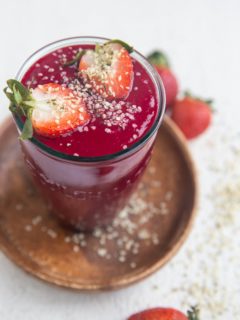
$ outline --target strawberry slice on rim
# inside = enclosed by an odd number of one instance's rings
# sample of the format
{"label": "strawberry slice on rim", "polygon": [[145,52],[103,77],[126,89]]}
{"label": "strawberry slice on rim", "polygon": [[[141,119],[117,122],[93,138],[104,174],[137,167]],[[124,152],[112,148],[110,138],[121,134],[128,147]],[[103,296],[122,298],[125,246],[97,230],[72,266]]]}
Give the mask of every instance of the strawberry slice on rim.
{"label": "strawberry slice on rim", "polygon": [[39,103],[36,103],[36,108],[33,110],[31,120],[34,128],[36,132],[42,135],[50,137],[55,137],[63,134],[67,132],[71,131],[77,127],[84,125],[88,121],[90,117],[86,110],[83,100],[78,97],[74,94],[73,90],[66,88],[54,83],[50,83],[48,84],[40,85],[32,91],[32,96]]}
{"label": "strawberry slice on rim", "polygon": [[116,40],[114,40],[102,45],[96,45],[95,50],[87,50],[82,56],[78,68],[82,76],[90,82],[90,83],[97,93],[108,99],[126,99],[131,90],[133,81],[133,64],[129,52],[125,46],[123,46],[123,42]]}
{"label": "strawberry slice on rim", "polygon": [[[11,102],[10,107],[11,111],[20,115],[26,117],[25,123],[20,138],[25,139],[31,138],[33,133],[33,129],[39,134],[51,138],[57,137],[72,131],[79,126],[82,126],[90,120],[90,116],[87,111],[85,104],[81,98],[75,94],[73,90],[64,87],[55,83],[50,83],[42,85],[38,85],[35,89],[28,90],[19,82],[15,80],[8,80],[8,87],[4,90]],[[12,91],[10,93],[8,89]]]}

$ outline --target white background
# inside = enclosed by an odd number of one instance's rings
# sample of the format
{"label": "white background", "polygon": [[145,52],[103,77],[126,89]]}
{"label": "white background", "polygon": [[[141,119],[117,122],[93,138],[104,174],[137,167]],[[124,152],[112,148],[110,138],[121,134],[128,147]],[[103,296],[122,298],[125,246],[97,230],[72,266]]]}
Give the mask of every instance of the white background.
{"label": "white background", "polygon": [[[238,240],[231,248],[234,262],[229,262],[227,255],[228,248],[219,253],[218,287],[213,295],[211,289],[189,292],[183,288],[197,281],[207,286],[211,282],[213,275],[208,273],[213,261],[206,248],[209,239],[205,239],[205,229],[210,219],[214,220],[216,216],[211,211],[212,204],[208,196],[218,179],[225,180],[224,173],[215,173],[209,169],[212,163],[224,163],[229,153],[233,137],[239,136],[240,105],[239,101],[240,73],[240,43],[239,39],[240,21],[240,1],[229,0],[173,1],[133,0],[68,1],[55,0],[23,1],[15,0],[0,0],[0,88],[4,87],[6,79],[13,77],[21,64],[33,51],[50,42],[65,37],[81,35],[92,35],[123,39],[145,54],[155,48],[162,48],[168,53],[181,84],[182,89],[191,89],[195,94],[214,98],[217,111],[214,117],[214,122],[211,129],[201,137],[189,144],[198,169],[201,189],[199,215],[191,236],[180,252],[168,265],[151,277],[132,287],[115,292],[92,294],[77,293],[50,286],[37,280],[26,274],[11,263],[4,255],[0,253],[0,320],[22,319],[67,320],[81,319],[86,320],[123,320],[133,312],[146,307],[159,305],[180,307],[184,310],[189,303],[197,301],[202,308],[203,319],[234,319],[234,312],[239,313],[240,289],[238,285],[240,267],[236,257],[239,241],[239,225],[228,227],[228,233],[238,231],[233,238]],[[1,122],[8,114],[7,103],[1,89],[0,94],[1,105],[0,118]],[[192,263],[188,255],[189,250],[195,254]],[[208,269],[201,269],[204,261]],[[220,295],[218,302],[215,297],[224,292],[224,296]],[[202,243],[201,250],[197,243]]]}

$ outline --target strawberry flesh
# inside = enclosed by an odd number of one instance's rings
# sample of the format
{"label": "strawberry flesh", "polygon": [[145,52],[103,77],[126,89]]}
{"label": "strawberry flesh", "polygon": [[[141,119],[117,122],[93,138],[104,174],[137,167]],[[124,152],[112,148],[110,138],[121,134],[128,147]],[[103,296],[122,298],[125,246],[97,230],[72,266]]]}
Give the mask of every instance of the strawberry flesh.
{"label": "strawberry flesh", "polygon": [[53,83],[40,85],[33,89],[31,94],[35,102],[34,109],[32,113],[31,119],[33,127],[38,134],[49,137],[56,137],[72,131],[79,126],[82,126],[90,120],[90,115],[87,113],[85,105],[81,98],[76,95],[72,90],[61,86],[61,85]]}
{"label": "strawberry flesh", "polygon": [[130,56],[127,50],[123,46],[118,43],[106,43],[108,44],[96,47],[95,51],[91,50],[86,51],[86,52],[80,60],[79,67],[80,74],[88,81],[97,93],[108,99],[126,99],[131,90],[133,79],[133,64]]}

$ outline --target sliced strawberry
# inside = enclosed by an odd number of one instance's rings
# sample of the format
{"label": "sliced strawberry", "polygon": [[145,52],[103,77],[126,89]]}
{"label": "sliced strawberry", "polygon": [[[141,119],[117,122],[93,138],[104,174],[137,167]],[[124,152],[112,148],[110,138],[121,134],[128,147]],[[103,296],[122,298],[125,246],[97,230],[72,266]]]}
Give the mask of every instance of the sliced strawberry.
{"label": "sliced strawberry", "polygon": [[40,85],[32,91],[32,97],[37,101],[36,106],[33,110],[31,120],[34,128],[36,132],[42,135],[50,137],[55,137],[63,134],[74,129],[79,126],[81,126],[88,121],[90,117],[86,110],[84,102],[78,97],[74,93],[71,89],[65,88],[60,85],[52,83],[48,83],[50,84]]}
{"label": "sliced strawberry", "polygon": [[80,60],[79,67],[80,74],[88,80],[97,93],[108,99],[126,99],[131,90],[133,79],[133,64],[128,51],[120,43],[110,42],[100,46],[96,46],[96,50],[87,50]]}
{"label": "sliced strawberry", "polygon": [[[89,121],[90,116],[87,112],[85,105],[82,99],[75,94],[73,90],[64,87],[58,84],[50,83],[42,85],[38,85],[35,89],[29,90],[26,88],[19,82],[15,80],[8,80],[8,87],[4,90],[11,102],[10,109],[11,111],[27,118],[20,138],[25,139],[31,138],[33,132],[32,127],[38,134],[49,137],[56,137],[72,131],[77,127],[85,124]],[[13,92],[8,92],[9,88]]]}

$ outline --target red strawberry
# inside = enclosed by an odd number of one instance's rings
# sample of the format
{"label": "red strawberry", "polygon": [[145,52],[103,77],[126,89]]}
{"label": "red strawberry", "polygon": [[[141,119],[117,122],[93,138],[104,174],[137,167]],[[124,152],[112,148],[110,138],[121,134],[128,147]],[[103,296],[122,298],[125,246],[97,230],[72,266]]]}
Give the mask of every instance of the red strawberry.
{"label": "red strawberry", "polygon": [[165,89],[166,97],[166,105],[167,107],[171,106],[174,102],[178,93],[178,82],[174,74],[169,67],[169,65],[168,61],[166,57],[162,52],[156,51],[150,55],[148,56],[148,60],[155,66],[162,80]]}
{"label": "red strawberry", "polygon": [[182,100],[177,100],[173,106],[172,114],[172,118],[182,131],[188,139],[194,138],[206,130],[209,125],[210,125],[212,117],[210,105],[211,101],[204,101],[187,95]]}
{"label": "red strawberry", "polygon": [[199,312],[197,308],[191,308],[190,312],[189,310],[188,312],[188,316],[185,315],[181,312],[177,310],[170,308],[152,308],[154,309],[149,309],[133,315],[127,319],[130,320],[199,320],[198,315],[199,317]]}
{"label": "red strawberry", "polygon": [[58,84],[52,83],[37,86],[36,88],[30,91],[19,82],[15,80],[9,80],[7,83],[12,92],[7,91],[7,88],[4,90],[11,102],[10,108],[12,112],[14,112],[26,117],[25,123],[21,137],[23,139],[31,138],[34,129],[38,134],[49,137],[56,137],[73,130],[77,127],[85,124],[90,118],[89,114],[87,113],[85,105],[82,99],[76,95],[73,91]]}
{"label": "red strawberry", "polygon": [[112,99],[126,99],[131,90],[133,79],[133,64],[128,51],[129,46],[118,40],[114,40],[102,45],[97,45],[95,50],[87,50],[81,58],[79,65],[79,70],[82,76],[87,78],[90,83],[97,92],[105,98]]}

